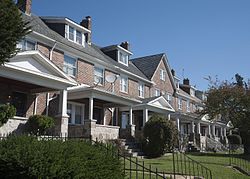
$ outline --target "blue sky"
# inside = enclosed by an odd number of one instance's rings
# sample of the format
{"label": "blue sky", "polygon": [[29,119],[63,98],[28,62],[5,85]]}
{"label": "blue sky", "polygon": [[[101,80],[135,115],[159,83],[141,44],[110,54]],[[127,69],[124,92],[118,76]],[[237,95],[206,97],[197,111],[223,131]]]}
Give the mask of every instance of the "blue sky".
{"label": "blue sky", "polygon": [[35,14],[41,16],[66,16],[79,23],[84,17],[88,15],[92,17],[92,22],[93,42],[100,46],[104,46],[114,44],[118,44],[123,41],[129,41],[135,57],[144,56],[159,53],[166,53],[171,67],[175,69],[181,80],[183,76],[190,79],[192,84],[203,90],[208,87],[208,82],[203,78],[209,75],[213,77],[217,75],[219,79],[223,80],[225,79],[229,80],[233,77],[235,73],[239,73],[246,79],[250,78],[250,1],[248,0],[145,0],[128,0],[124,1],[114,0],[93,0],[89,1],[77,0],[72,1],[66,0],[33,0],[32,11]]}

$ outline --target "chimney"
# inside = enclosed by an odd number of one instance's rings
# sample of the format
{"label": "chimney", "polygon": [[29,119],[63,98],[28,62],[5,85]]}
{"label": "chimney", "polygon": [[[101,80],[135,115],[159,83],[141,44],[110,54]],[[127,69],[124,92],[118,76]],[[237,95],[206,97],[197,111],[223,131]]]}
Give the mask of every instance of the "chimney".
{"label": "chimney", "polygon": [[[92,21],[90,16],[86,16],[81,22],[80,25],[86,28],[91,31],[92,27]],[[91,43],[91,32],[89,33],[85,33],[86,41],[87,43]]]}
{"label": "chimney", "polygon": [[124,41],[126,42],[122,42],[120,45],[120,46],[129,51],[130,51],[130,45],[128,41]]}
{"label": "chimney", "polygon": [[172,68],[171,72],[174,77],[175,75],[175,70],[173,69]]}
{"label": "chimney", "polygon": [[190,83],[190,82],[188,78],[184,78],[183,83],[184,85],[188,85],[189,87]]}
{"label": "chimney", "polygon": [[17,6],[20,10],[28,15],[32,14],[31,13],[32,0],[18,0],[17,2]]}

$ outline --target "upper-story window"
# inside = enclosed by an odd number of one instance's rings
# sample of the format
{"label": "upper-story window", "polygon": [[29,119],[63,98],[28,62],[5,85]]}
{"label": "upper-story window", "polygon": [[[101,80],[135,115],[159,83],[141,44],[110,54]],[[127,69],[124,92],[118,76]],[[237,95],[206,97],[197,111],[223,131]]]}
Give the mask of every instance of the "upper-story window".
{"label": "upper-story window", "polygon": [[160,90],[159,89],[155,89],[155,96],[160,96]]}
{"label": "upper-story window", "polygon": [[127,93],[128,91],[128,78],[124,76],[121,76],[120,81],[120,91],[123,92]]}
{"label": "upper-story window", "polygon": [[71,76],[76,76],[76,69],[77,61],[76,59],[66,55],[64,55],[64,62],[63,71],[67,74]]}
{"label": "upper-story window", "polygon": [[195,90],[191,89],[190,90],[190,95],[194,97],[195,95]]}
{"label": "upper-story window", "polygon": [[128,66],[128,63],[129,55],[120,51],[118,51],[118,55],[119,53],[118,58],[118,62]]}
{"label": "upper-story window", "polygon": [[166,95],[168,103],[171,104],[172,104],[172,95],[168,94],[167,93],[167,97]]}
{"label": "upper-story window", "polygon": [[182,110],[182,98],[178,98],[178,109],[181,110]]}
{"label": "upper-story window", "polygon": [[28,39],[23,39],[17,44],[17,48],[21,50],[22,51],[36,50],[36,42]]}
{"label": "upper-story window", "polygon": [[187,105],[187,112],[190,112],[190,101],[188,99],[186,103]]}
{"label": "upper-story window", "polygon": [[65,37],[70,40],[81,45],[84,45],[84,40],[83,40],[85,36],[84,35],[81,31],[76,30],[74,27],[67,25],[65,27]]}
{"label": "upper-story window", "polygon": [[139,83],[138,87],[139,97],[144,98],[144,84],[143,83]]}
{"label": "upper-story window", "polygon": [[96,67],[95,65],[94,70],[94,81],[97,85],[98,84],[104,85],[104,69],[99,67]]}
{"label": "upper-story window", "polygon": [[162,69],[160,69],[160,79],[164,81],[165,81],[166,75],[166,71]]}

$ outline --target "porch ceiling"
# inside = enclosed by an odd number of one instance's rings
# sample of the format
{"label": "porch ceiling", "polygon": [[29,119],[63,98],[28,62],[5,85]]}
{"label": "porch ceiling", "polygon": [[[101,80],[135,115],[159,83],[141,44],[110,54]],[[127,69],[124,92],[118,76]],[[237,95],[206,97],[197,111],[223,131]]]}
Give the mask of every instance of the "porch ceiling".
{"label": "porch ceiling", "polygon": [[107,102],[107,106],[113,107],[118,106],[131,106],[142,103],[141,102],[141,101],[133,99],[127,97],[119,96],[115,94],[108,91],[103,90],[95,87],[85,87],[87,86],[80,88],[73,88],[69,89],[68,98],[70,100],[80,99],[84,98],[88,98],[92,97],[99,100],[105,101]]}

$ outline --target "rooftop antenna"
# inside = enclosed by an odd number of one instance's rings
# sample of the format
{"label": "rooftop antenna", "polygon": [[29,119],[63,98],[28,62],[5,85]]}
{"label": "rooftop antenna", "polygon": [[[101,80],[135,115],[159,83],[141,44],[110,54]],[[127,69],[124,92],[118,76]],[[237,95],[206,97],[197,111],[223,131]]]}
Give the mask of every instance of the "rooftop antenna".
{"label": "rooftop antenna", "polygon": [[182,72],[182,80],[184,80],[184,77],[185,73],[184,75],[185,71],[183,67]]}

